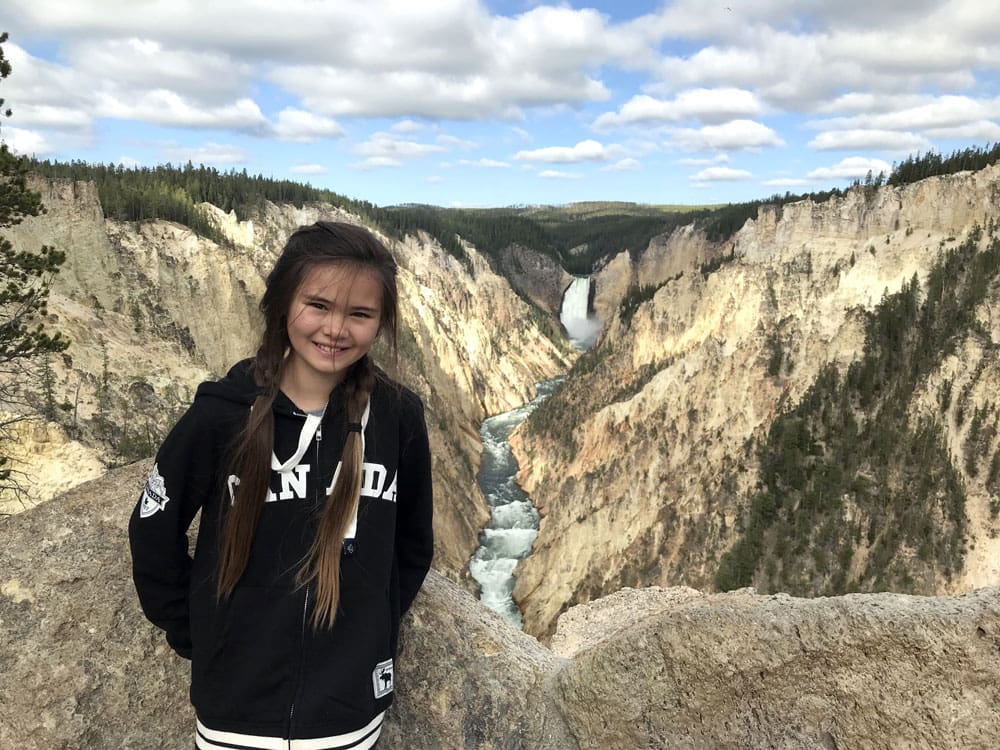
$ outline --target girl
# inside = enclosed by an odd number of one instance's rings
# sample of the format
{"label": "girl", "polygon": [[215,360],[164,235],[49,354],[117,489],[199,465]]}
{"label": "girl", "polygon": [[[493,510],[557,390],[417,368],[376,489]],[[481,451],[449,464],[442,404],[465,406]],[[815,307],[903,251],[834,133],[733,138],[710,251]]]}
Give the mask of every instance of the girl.
{"label": "girl", "polygon": [[[416,596],[432,558],[432,500],[429,447],[420,399],[375,368],[368,352],[379,334],[385,331],[394,349],[397,319],[396,264],[387,249],[367,230],[348,224],[321,222],[294,232],[267,279],[261,304],[266,326],[256,356],[233,367],[223,380],[202,383],[191,406],[164,441],[129,524],[135,586],[146,617],[165,631],[168,644],[181,656],[192,660],[191,699],[197,714],[197,748],[319,750],[374,747],[394,691],[394,663],[400,618]],[[199,508],[201,517],[193,560],[188,553],[187,531]]]}

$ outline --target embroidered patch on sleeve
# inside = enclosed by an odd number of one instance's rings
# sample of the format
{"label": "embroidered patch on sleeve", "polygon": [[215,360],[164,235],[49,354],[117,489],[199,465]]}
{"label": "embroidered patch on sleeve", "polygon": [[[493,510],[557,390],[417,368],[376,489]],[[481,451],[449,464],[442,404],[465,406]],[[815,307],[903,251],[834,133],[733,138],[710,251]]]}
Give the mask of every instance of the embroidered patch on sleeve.
{"label": "embroidered patch on sleeve", "polygon": [[158,472],[158,464],[154,464],[152,471],[148,478],[143,491],[140,507],[140,518],[147,518],[165,508],[170,499],[166,493],[165,480]]}
{"label": "embroidered patch on sleeve", "polygon": [[376,665],[372,677],[373,681],[374,695],[376,699],[384,697],[393,691],[393,661],[390,659]]}

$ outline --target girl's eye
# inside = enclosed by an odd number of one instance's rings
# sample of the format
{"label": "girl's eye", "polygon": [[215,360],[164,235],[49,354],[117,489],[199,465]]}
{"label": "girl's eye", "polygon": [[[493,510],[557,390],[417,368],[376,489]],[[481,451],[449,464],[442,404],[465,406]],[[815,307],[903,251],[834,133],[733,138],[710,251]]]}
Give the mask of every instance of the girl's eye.
{"label": "girl's eye", "polygon": [[362,311],[355,311],[353,314],[354,317],[365,319],[368,319],[372,317],[370,313]]}
{"label": "girl's eye", "polygon": [[323,303],[319,302],[310,302],[309,305],[310,306],[316,309],[321,310],[325,310],[327,306]]}

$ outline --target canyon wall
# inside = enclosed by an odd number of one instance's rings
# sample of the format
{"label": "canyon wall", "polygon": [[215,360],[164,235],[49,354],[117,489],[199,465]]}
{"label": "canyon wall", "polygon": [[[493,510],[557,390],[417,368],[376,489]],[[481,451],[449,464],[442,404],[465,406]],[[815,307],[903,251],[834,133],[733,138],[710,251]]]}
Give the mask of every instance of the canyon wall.
{"label": "canyon wall", "polygon": [[511,284],[516,291],[534,302],[537,306],[558,318],[560,313],[564,292],[574,278],[567,272],[551,257],[517,243],[508,246],[498,254],[495,262],[497,269]]}
{"label": "canyon wall", "polygon": [[[915,276],[922,295],[932,266],[967,241],[982,254],[990,247],[1000,211],[1000,166],[932,179],[900,188],[856,189],[822,204],[809,201],[764,208],[726,243],[711,243],[691,226],[654,241],[635,265],[618,259],[597,274],[599,312],[610,313],[602,338],[576,364],[564,384],[513,437],[520,481],[542,513],[540,532],[531,556],[518,565],[515,597],[524,611],[527,631],[550,637],[560,611],[628,586],[680,585],[711,588],[723,554],[743,536],[751,499],[761,486],[757,450],[777,417],[796,405],[830,363],[843,375],[864,350],[866,322],[885,295],[896,293]],[[925,418],[940,431],[966,495],[963,517],[955,521],[964,544],[958,569],[924,564],[916,549],[901,547],[895,560],[925,571],[908,588],[915,593],[953,593],[1000,583],[1000,529],[997,494],[989,468],[997,448],[995,395],[1000,384],[996,352],[1000,342],[1000,292],[991,281],[966,333],[952,341],[916,387],[908,408],[914,424]],[[612,289],[628,276],[648,292],[629,310],[614,293],[602,300],[601,287]],[[849,570],[863,570],[885,528],[876,528],[850,552]],[[973,413],[983,414],[976,455],[966,461]],[[858,515],[847,496],[839,513]],[[872,519],[855,517],[847,519],[861,529]]]}
{"label": "canyon wall", "polygon": [[[360,223],[360,219],[328,204],[265,205],[250,222],[205,204],[203,208],[232,245],[221,246],[180,225],[164,221],[124,223],[104,219],[94,184],[64,180],[36,180],[31,187],[41,193],[47,212],[5,232],[17,245],[32,248],[48,243],[66,251],[67,259],[50,292],[47,324],[70,338],[71,348],[51,361],[55,400],[68,406],[44,429],[25,429],[18,459],[29,491],[28,504],[40,502],[119,463],[150,454],[190,400],[199,381],[222,375],[233,362],[253,354],[259,329],[257,302],[263,290],[263,279],[288,235],[297,227],[323,218]],[[438,569],[460,579],[488,514],[474,479],[480,453],[478,430],[481,419],[531,400],[535,384],[565,369],[569,352],[546,317],[523,301],[474,249],[467,246],[468,264],[461,263],[423,233],[395,240],[383,237],[398,260],[401,318],[398,358],[382,346],[376,359],[424,399],[434,459]],[[18,511],[24,504],[10,500],[0,511]]]}
{"label": "canyon wall", "polygon": [[[416,750],[459,748],[518,750],[780,748],[988,748],[1000,744],[996,710],[1000,694],[1000,588],[985,589],[963,596],[934,598],[889,594],[812,599],[757,595],[748,590],[710,596],[689,588],[626,590],[569,611],[561,619],[550,649],[508,625],[455,585],[432,571],[403,624],[396,680],[399,692],[386,722],[380,747]],[[172,654],[159,631],[143,619],[131,585],[126,529],[129,512],[151,464],[139,461],[21,514],[0,519],[0,626],[5,636],[0,643],[0,747],[24,750],[185,750],[193,745],[194,716],[187,700],[188,663]]]}

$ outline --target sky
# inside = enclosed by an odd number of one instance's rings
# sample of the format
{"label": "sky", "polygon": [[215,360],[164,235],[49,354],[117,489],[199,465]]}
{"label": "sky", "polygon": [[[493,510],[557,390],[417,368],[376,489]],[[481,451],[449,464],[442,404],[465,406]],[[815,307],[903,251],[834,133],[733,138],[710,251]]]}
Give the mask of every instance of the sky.
{"label": "sky", "polygon": [[0,27],[11,35],[2,48],[14,69],[0,91],[14,115],[0,126],[0,136],[13,150],[41,158],[135,165],[194,163],[308,183],[380,205],[418,203],[464,207],[551,204],[607,199],[652,204],[713,204],[842,187],[914,154],[985,146],[1000,140],[1000,11],[984,0],[682,0],[662,3],[605,0],[556,4],[510,0],[5,0]]}

